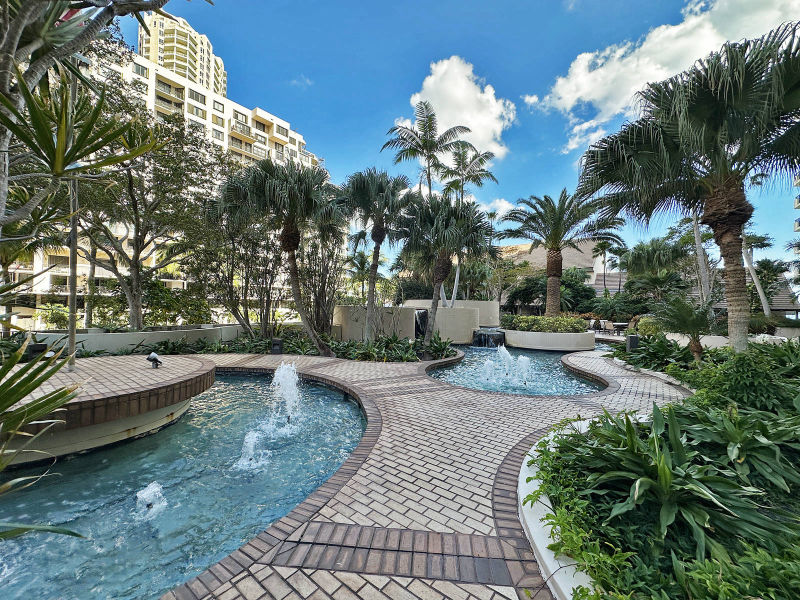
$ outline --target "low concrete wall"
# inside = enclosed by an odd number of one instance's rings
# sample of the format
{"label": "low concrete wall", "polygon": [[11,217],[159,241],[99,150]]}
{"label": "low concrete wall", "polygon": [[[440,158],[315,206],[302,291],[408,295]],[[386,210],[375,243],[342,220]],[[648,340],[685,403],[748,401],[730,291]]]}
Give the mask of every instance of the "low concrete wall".
{"label": "low concrete wall", "polygon": [[[88,351],[104,351],[112,353],[131,349],[141,342],[143,346],[167,340],[176,341],[184,338],[189,342],[195,342],[202,339],[212,342],[234,340],[243,332],[242,327],[238,325],[205,325],[195,329],[109,333],[84,333],[76,335],[76,342],[78,347]],[[65,333],[36,333],[37,340],[50,344],[65,340]]]}
{"label": "low concrete wall", "polygon": [[[395,334],[402,338],[414,339],[415,329],[415,309],[406,307],[377,307],[378,316],[377,333],[385,335]],[[366,320],[366,307],[357,305],[338,305],[334,307],[333,328],[340,328],[340,337],[341,341],[359,340],[363,339]]]}
{"label": "low concrete wall", "polygon": [[479,328],[479,310],[476,308],[449,308],[439,307],[437,310],[436,320],[434,329],[442,339],[450,339],[456,344],[471,344],[473,339],[473,332]]}
{"label": "low concrete wall", "polygon": [[595,346],[594,332],[576,333],[558,333],[532,332],[513,330],[504,330],[506,343],[508,346],[528,349],[562,351],[577,351],[594,350]]}
{"label": "low concrete wall", "polygon": [[[455,304],[455,308],[476,308],[479,312],[479,319],[478,323],[480,327],[500,327],[500,302],[494,301],[456,300]],[[429,309],[433,299],[423,300],[418,299],[405,301],[403,306],[408,307]],[[443,306],[440,301],[440,308]]]}
{"label": "low concrete wall", "polygon": [[792,338],[800,338],[800,327],[777,327],[775,335],[791,339]]}

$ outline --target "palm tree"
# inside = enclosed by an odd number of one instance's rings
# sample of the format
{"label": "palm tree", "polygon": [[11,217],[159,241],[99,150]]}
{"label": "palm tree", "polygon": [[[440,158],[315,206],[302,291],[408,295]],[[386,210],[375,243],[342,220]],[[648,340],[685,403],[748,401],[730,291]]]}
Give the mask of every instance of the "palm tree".
{"label": "palm tree", "polygon": [[607,263],[607,256],[613,245],[610,240],[600,240],[595,245],[592,251],[592,258],[602,257],[603,271],[603,282],[604,290],[607,289],[606,283]]}
{"label": "palm tree", "polygon": [[459,125],[450,128],[439,134],[436,114],[428,101],[421,101],[416,104],[415,111],[416,124],[410,126],[396,125],[389,129],[387,135],[395,136],[382,146],[381,151],[388,148],[398,149],[394,159],[395,164],[408,160],[421,160],[424,164],[424,172],[428,186],[429,194],[431,194],[433,173],[440,168],[439,155],[456,149],[466,143],[458,138],[471,130],[467,127]]}
{"label": "palm tree", "polygon": [[426,202],[418,200],[409,205],[405,218],[398,229],[398,236],[406,241],[401,253],[406,260],[425,261],[433,265],[433,297],[425,332],[424,343],[428,345],[433,334],[442,285],[449,275],[452,267],[454,257],[461,259],[497,254],[491,243],[491,227],[484,213],[472,202],[452,201],[448,198],[432,194]]}
{"label": "palm tree", "polygon": [[645,296],[657,302],[662,302],[680,292],[685,291],[688,286],[678,273],[666,269],[662,269],[657,271],[648,271],[631,278],[626,284],[626,289],[634,293]]}
{"label": "palm tree", "polygon": [[350,266],[348,273],[353,283],[360,284],[362,301],[366,296],[365,287],[370,275],[370,260],[365,251],[357,251],[348,257],[347,262]]}
{"label": "palm tree", "polygon": [[254,164],[241,175],[230,178],[223,187],[223,193],[229,206],[239,205],[246,211],[253,211],[272,221],[279,234],[280,246],[287,259],[290,282],[295,306],[305,331],[322,356],[333,356],[331,349],[316,331],[303,301],[299,278],[297,252],[304,235],[313,232],[315,236],[329,226],[336,226],[344,218],[341,208],[330,193],[327,171],[318,167],[307,167],[291,161],[284,166],[266,159]]}
{"label": "palm tree", "polygon": [[648,273],[656,273],[662,270],[674,270],[678,262],[685,258],[687,254],[686,248],[678,244],[672,243],[663,238],[653,238],[645,242],[639,242],[626,252],[624,264],[630,275],[642,275]]}
{"label": "palm tree", "polygon": [[356,235],[356,244],[366,241],[366,228],[370,227],[370,238],[373,244],[372,258],[368,276],[367,311],[364,335],[366,340],[372,340],[375,321],[375,292],[382,244],[388,239],[390,243],[395,241],[394,232],[414,195],[409,193],[410,182],[406,176],[391,177],[386,173],[373,168],[350,176],[344,190],[349,209],[364,228]]}
{"label": "palm tree", "polygon": [[494,158],[494,154],[490,152],[479,152],[467,144],[459,144],[452,152],[453,166],[442,165],[440,169],[441,175],[448,180],[444,187],[445,194],[454,193],[460,201],[464,201],[466,187],[470,184],[481,188],[486,180],[497,183],[497,179],[485,166]]}
{"label": "palm tree", "polygon": [[597,204],[584,198],[570,195],[565,188],[561,192],[557,201],[547,195],[541,197],[533,196],[518,201],[518,208],[513,209],[506,215],[504,220],[516,225],[500,233],[502,238],[523,238],[531,241],[530,251],[541,246],[547,250],[546,268],[547,284],[545,316],[557,316],[560,311],[560,280],[562,273],[562,250],[566,248],[579,249],[579,244],[606,240],[620,244],[622,239],[613,231],[622,225],[621,219],[593,218],[597,209]]}
{"label": "palm tree", "polygon": [[626,267],[625,262],[622,257],[629,251],[624,241],[621,245],[613,245],[607,252],[611,255],[608,259],[608,265],[613,269],[617,269],[619,273],[618,282],[618,293],[620,293],[622,288],[622,272],[626,271]]}
{"label": "palm tree", "polygon": [[703,348],[700,337],[709,333],[711,329],[712,317],[711,307],[709,302],[697,304],[691,300],[684,297],[672,297],[670,301],[661,305],[655,316],[656,319],[665,331],[683,334],[689,338],[688,346],[694,357],[696,362],[700,362],[703,354]]}
{"label": "palm tree", "polygon": [[800,112],[797,97],[800,80],[800,37],[797,23],[788,23],[757,39],[726,43],[720,51],[696,62],[693,67],[665,81],[650,84],[638,95],[642,115],[637,121],[625,124],[619,132],[595,143],[583,157],[580,194],[601,194],[610,213],[623,211],[647,222],[657,212],[677,210],[687,214],[698,209],[702,223],[710,227],[723,259],[730,343],[736,352],[747,348],[749,305],[742,255],[742,233],[754,210],[746,195],[746,183],[752,180],[757,183],[772,175],[792,176],[800,167]]}

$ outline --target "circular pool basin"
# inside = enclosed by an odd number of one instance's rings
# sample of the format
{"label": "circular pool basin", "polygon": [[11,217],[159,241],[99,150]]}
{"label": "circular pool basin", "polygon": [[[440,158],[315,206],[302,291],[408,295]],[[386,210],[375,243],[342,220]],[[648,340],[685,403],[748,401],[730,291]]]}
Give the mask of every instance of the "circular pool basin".
{"label": "circular pool basin", "polygon": [[[213,388],[193,399],[191,408],[180,421],[156,434],[127,443],[58,461],[52,471],[60,475],[44,478],[33,486],[0,499],[0,521],[59,525],[83,534],[84,539],[52,534],[31,533],[2,543],[0,554],[0,586],[4,600],[28,598],[154,598],[195,575],[233,551],[288,512],[335,472],[359,442],[366,425],[359,406],[340,391],[309,383],[299,384],[300,397],[288,402],[271,387],[269,376],[219,376]],[[5,478],[41,473],[42,468],[4,472]],[[293,414],[289,423],[287,410]]]}
{"label": "circular pool basin", "polygon": [[582,378],[568,371],[561,363],[561,358],[565,353],[549,351],[525,350],[501,346],[497,348],[482,348],[469,346],[458,348],[464,352],[464,359],[454,365],[429,371],[429,375],[452,384],[475,389],[497,392],[530,395],[572,395],[585,394],[604,389],[602,385]]}

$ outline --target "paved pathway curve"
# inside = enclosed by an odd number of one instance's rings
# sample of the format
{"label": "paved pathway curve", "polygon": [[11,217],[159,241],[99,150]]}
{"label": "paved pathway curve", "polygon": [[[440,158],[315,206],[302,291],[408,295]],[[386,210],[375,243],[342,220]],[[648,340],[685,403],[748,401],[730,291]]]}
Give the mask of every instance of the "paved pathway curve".
{"label": "paved pathway curve", "polygon": [[608,384],[606,390],[580,396],[530,397],[460,388],[426,376],[424,364],[367,363],[317,357],[254,355],[212,355],[218,373],[271,371],[284,362],[294,362],[301,376],[340,387],[359,400],[368,420],[363,439],[341,468],[306,500],[243,547],[188,582],[164,595],[163,600],[235,599],[258,600],[408,600],[528,598],[527,589],[534,600],[551,599],[517,516],[517,476],[528,449],[554,424],[566,417],[595,415],[602,410],[645,409],[681,398],[685,391],[652,377],[623,369],[599,352],[582,352],[565,356],[565,367]]}

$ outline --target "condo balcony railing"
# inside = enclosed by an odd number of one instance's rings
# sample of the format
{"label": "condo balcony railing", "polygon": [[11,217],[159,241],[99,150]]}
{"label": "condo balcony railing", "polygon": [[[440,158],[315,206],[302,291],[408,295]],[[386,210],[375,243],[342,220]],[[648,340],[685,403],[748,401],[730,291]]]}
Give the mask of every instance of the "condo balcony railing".
{"label": "condo balcony railing", "polygon": [[253,137],[252,134],[252,130],[250,126],[244,124],[237,121],[232,121],[231,126],[231,130],[238,132],[245,135],[249,137]]}
{"label": "condo balcony railing", "polygon": [[184,99],[184,90],[180,88],[176,88],[169,85],[160,81],[156,81],[156,88],[157,90],[180,99]]}
{"label": "condo balcony railing", "polygon": [[286,159],[286,155],[283,151],[272,150],[272,157],[276,160],[281,161],[285,161]]}
{"label": "condo balcony railing", "polygon": [[167,110],[171,112],[182,112],[182,107],[175,104],[171,102],[161,99],[157,97],[155,101],[156,106]]}

